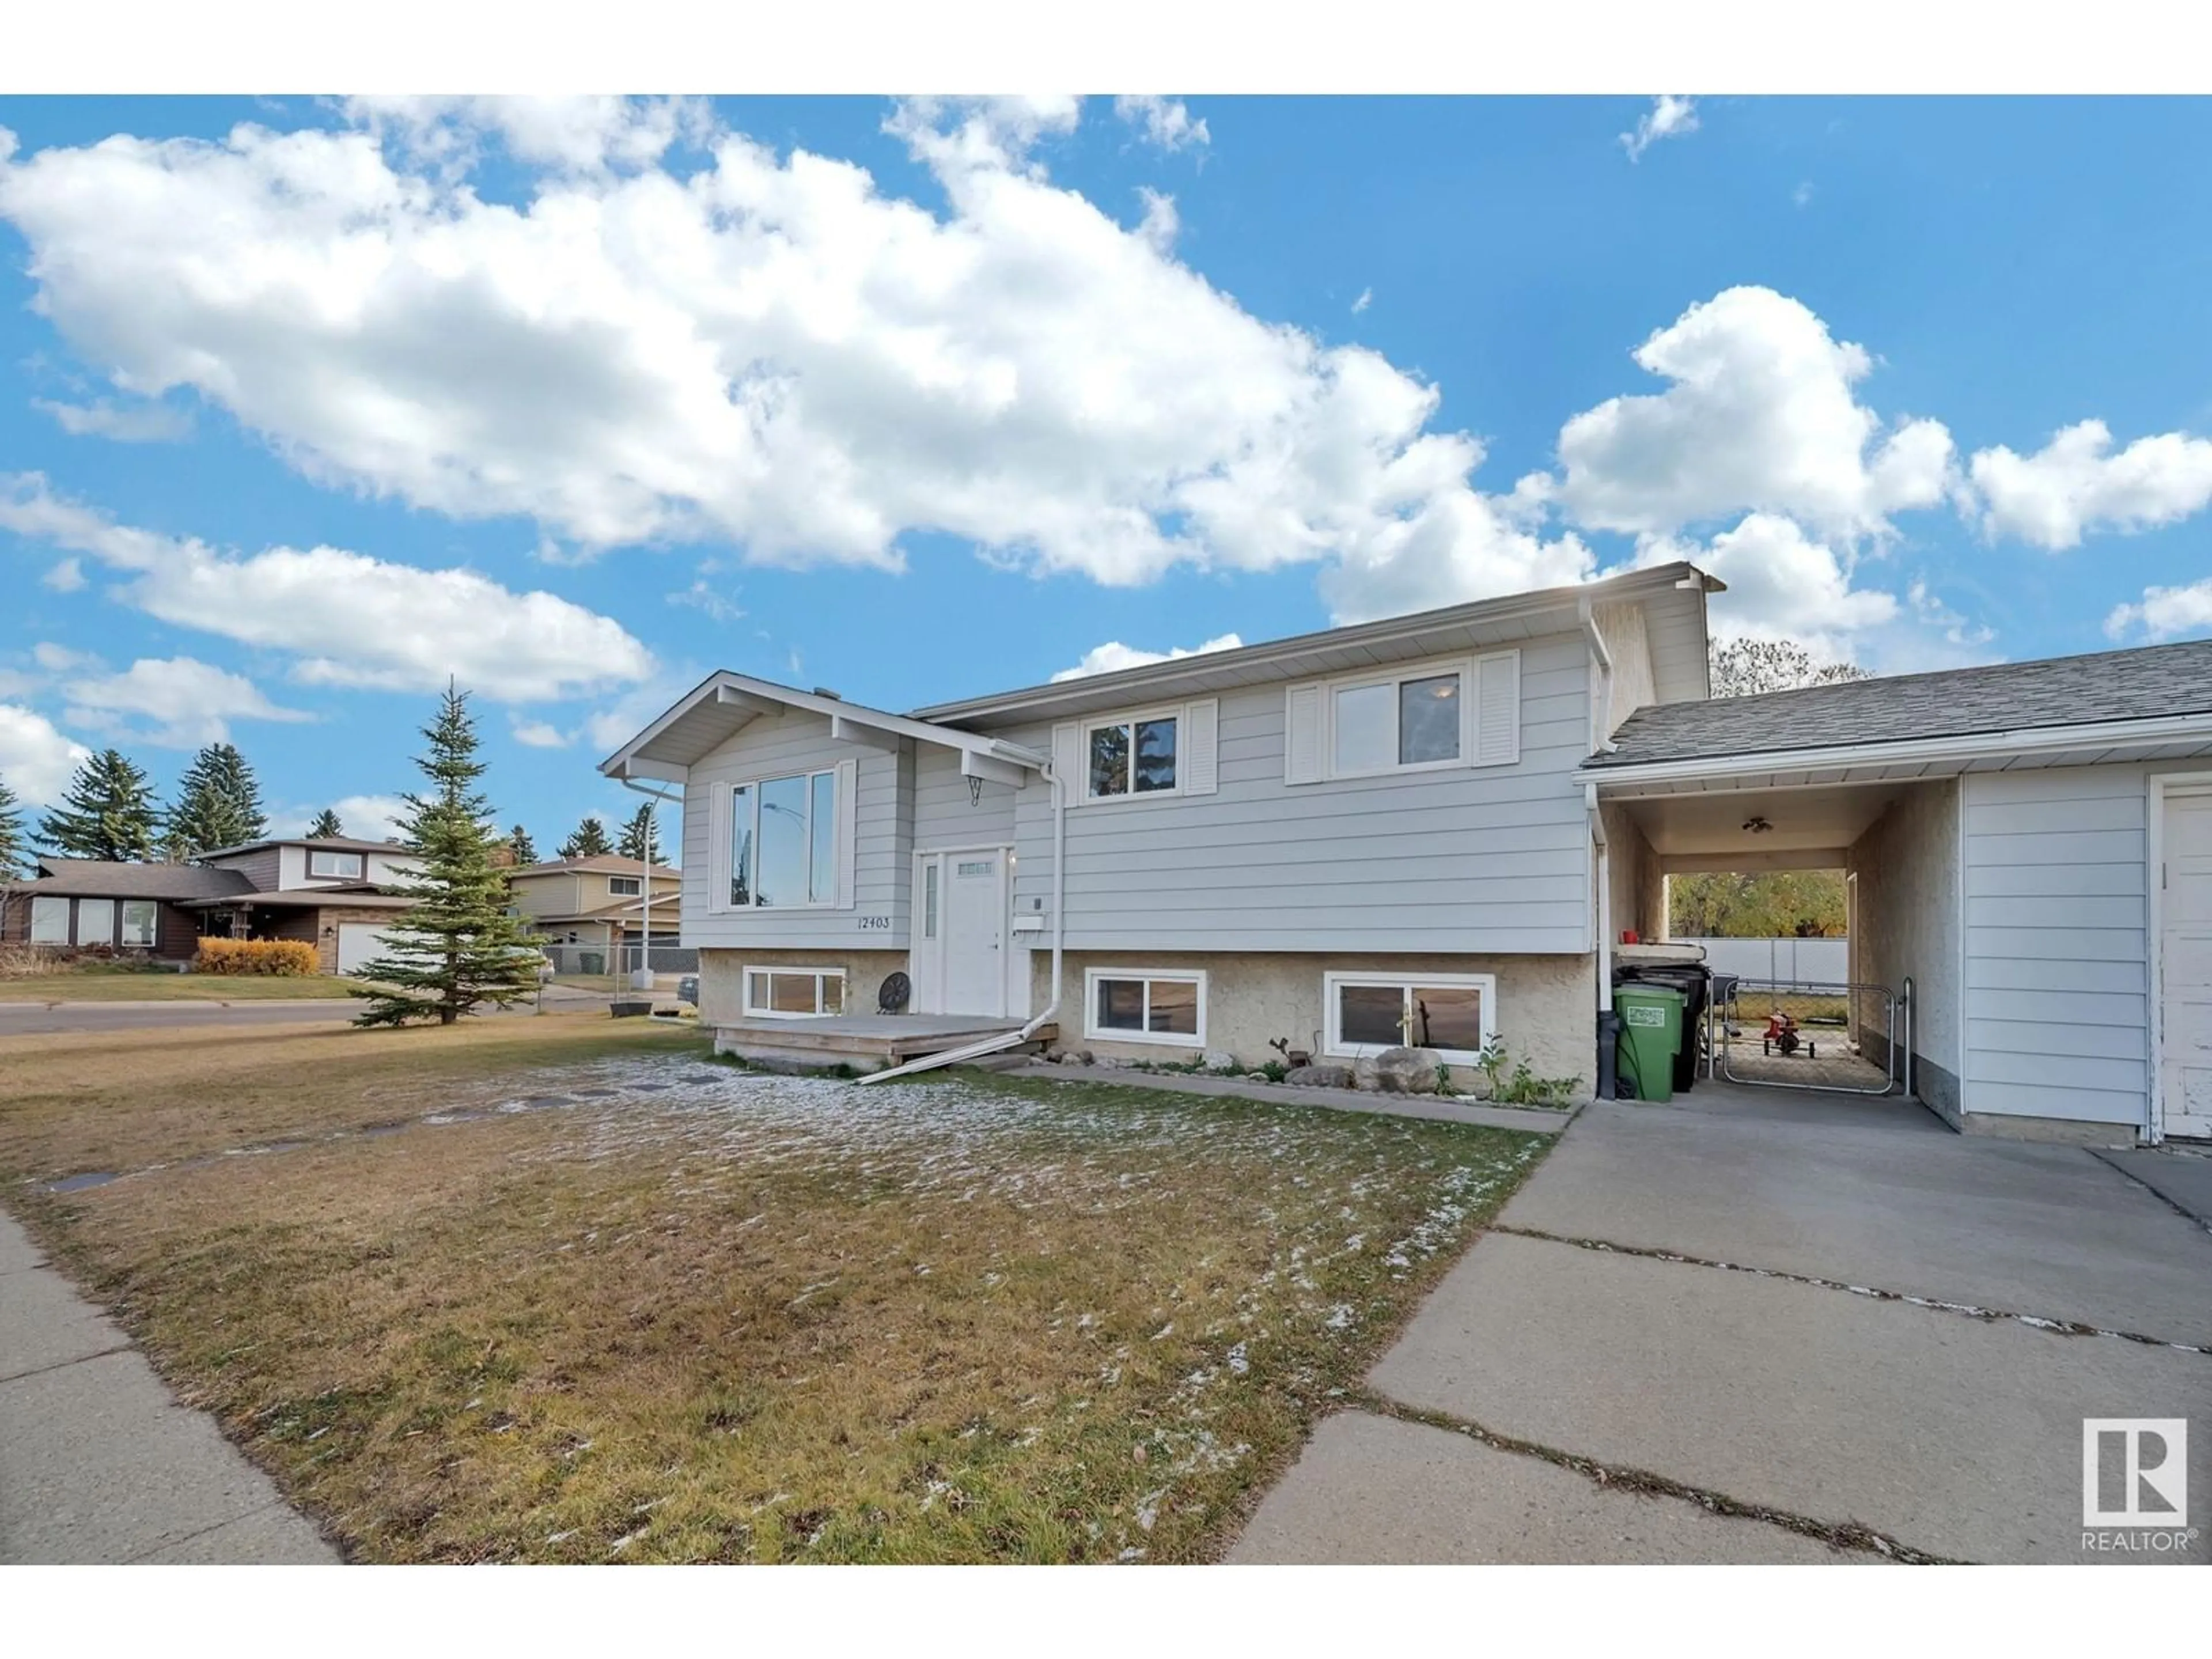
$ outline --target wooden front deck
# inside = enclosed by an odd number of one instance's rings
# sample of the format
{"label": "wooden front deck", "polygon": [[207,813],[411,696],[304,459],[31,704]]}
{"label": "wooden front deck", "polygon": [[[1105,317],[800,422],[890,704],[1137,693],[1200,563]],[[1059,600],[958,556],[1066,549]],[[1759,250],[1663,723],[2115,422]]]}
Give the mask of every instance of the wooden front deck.
{"label": "wooden front deck", "polygon": [[[961,1015],[891,1015],[871,1013],[794,1019],[741,1018],[716,1024],[714,1050],[774,1068],[805,1071],[832,1070],[842,1065],[859,1072],[887,1069],[920,1058],[1019,1030],[1025,1020]],[[1040,1049],[1056,1035],[1056,1027],[1047,1024],[1016,1052]]]}

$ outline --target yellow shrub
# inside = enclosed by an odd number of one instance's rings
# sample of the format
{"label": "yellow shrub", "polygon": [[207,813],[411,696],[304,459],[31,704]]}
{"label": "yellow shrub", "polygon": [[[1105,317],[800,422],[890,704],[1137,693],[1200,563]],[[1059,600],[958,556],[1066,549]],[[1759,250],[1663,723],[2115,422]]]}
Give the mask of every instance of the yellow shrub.
{"label": "yellow shrub", "polygon": [[313,975],[321,970],[317,946],[308,942],[292,940],[246,940],[206,937],[199,941],[193,969],[200,973],[232,975],[293,976]]}

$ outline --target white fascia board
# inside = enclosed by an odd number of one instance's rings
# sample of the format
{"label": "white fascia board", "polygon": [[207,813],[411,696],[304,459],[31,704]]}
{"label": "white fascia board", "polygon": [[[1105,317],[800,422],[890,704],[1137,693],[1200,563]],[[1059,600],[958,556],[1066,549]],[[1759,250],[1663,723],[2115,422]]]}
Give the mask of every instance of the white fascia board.
{"label": "white fascia board", "polygon": [[2198,714],[2133,720],[2031,728],[1941,738],[1789,750],[1587,768],[1584,775],[1604,793],[1611,786],[1741,777],[1776,773],[1841,771],[1863,766],[1942,763],[2069,750],[2156,746],[2187,738],[2212,739],[2212,715]]}
{"label": "white fascia board", "polygon": [[[611,777],[641,777],[682,782],[689,769],[652,759],[647,752],[653,740],[684,714],[706,701],[732,706],[753,714],[795,710],[824,715],[851,740],[884,747],[876,738],[909,738],[969,753],[988,756],[1035,770],[1045,769],[1047,758],[1018,744],[722,671],[672,706],[629,743],[600,764],[599,771]],[[873,736],[855,735],[862,727]]]}

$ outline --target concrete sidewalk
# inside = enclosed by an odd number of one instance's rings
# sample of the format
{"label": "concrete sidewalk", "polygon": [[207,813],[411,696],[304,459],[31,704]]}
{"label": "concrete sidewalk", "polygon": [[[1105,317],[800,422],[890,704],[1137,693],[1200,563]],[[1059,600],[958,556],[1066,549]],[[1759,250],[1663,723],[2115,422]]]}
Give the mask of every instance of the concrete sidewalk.
{"label": "concrete sidewalk", "polygon": [[43,1258],[19,1224],[0,1213],[0,1564],[337,1564],[338,1554],[280,1495],[271,1481],[224,1439],[207,1415],[179,1405],[118,1327],[83,1299]]}

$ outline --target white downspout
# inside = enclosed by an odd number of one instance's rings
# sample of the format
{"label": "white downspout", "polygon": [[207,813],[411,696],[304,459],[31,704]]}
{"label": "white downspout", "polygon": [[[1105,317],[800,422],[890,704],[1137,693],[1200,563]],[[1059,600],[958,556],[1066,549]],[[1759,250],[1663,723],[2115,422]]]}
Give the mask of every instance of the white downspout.
{"label": "white downspout", "polygon": [[1606,726],[1610,716],[1614,669],[1613,660],[1601,633],[1595,623],[1592,602],[1586,597],[1580,601],[1578,609],[1581,625],[1601,670],[1600,695],[1592,711],[1589,736],[1591,753],[1611,753],[1618,748]]}
{"label": "white downspout", "polygon": [[[652,888],[653,869],[650,857],[652,836],[648,832],[641,848],[641,969],[649,971],[653,893]],[[659,801],[681,807],[683,796],[640,783],[626,775],[618,780],[623,787]],[[615,953],[619,963],[620,948],[617,943]]]}
{"label": "white downspout", "polygon": [[1061,1000],[1063,982],[1065,866],[1066,784],[1051,764],[1041,769],[1053,791],[1054,849],[1051,993],[1048,1006],[1016,1031],[1002,1033],[960,1048],[921,1057],[895,1068],[865,1073],[857,1080],[866,1085],[984,1056],[1028,1042],[1039,1029],[1056,1018]]}

